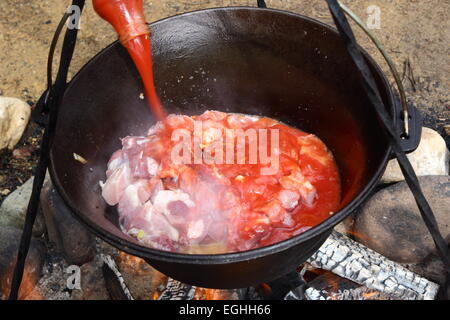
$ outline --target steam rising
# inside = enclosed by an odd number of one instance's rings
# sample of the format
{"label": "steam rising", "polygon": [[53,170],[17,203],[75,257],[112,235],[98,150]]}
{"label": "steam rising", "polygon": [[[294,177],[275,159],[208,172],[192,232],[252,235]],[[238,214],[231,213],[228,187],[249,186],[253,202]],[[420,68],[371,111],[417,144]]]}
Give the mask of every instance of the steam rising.
{"label": "steam rising", "polygon": [[[119,219],[123,231],[150,247],[169,251],[195,253],[219,253],[252,249],[264,244],[285,239],[306,226],[296,226],[294,214],[300,206],[314,207],[317,197],[316,189],[295,166],[288,170],[277,168],[280,155],[278,131],[281,125],[272,119],[224,113],[215,111],[208,111],[200,116],[191,117],[171,114],[164,123],[159,122],[149,130],[148,137],[127,137],[122,140],[123,148],[114,153],[108,164],[107,177],[102,194],[108,205],[118,205]],[[292,135],[295,147],[319,141],[316,137],[298,131],[298,136]],[[332,157],[324,147],[326,157],[321,153],[322,160],[332,162]],[[271,130],[276,131],[277,136],[271,140]],[[254,133],[246,135],[244,130],[251,129]],[[245,135],[233,134],[233,129]],[[261,143],[261,137],[267,140]],[[260,157],[254,156],[258,151]],[[267,156],[262,160],[261,155]],[[279,235],[272,239],[274,234]]]}

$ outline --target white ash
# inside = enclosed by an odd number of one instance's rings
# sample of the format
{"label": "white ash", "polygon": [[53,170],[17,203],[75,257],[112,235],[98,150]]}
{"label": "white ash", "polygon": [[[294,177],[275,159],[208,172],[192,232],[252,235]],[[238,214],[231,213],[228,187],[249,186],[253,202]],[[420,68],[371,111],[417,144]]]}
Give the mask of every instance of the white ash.
{"label": "white ash", "polygon": [[399,264],[392,261],[357,242],[352,240],[345,236],[336,232],[333,232],[323,245],[308,261],[312,266],[330,271],[342,277],[346,278],[363,285],[370,289],[374,289],[400,299],[409,300],[434,300],[440,286],[410,271]]}

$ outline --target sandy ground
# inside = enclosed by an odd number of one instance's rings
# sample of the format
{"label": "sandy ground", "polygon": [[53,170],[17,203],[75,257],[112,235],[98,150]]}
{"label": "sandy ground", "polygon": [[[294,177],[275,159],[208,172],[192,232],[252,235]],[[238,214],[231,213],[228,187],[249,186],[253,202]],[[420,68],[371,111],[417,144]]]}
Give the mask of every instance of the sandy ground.
{"label": "sandy ground", "polygon": [[[449,16],[450,8],[450,0],[373,0],[349,1],[342,1],[357,13],[366,22],[368,18],[367,8],[373,4],[381,8],[381,29],[374,31],[394,60],[400,72],[403,71],[405,61],[409,60],[414,75],[415,85],[406,79],[404,83],[407,88],[409,101],[420,108],[427,116],[426,123],[431,123],[442,132],[450,112],[449,94],[450,78],[448,71],[449,62],[450,22]],[[0,94],[18,97],[31,102],[36,100],[45,88],[46,83],[45,70],[49,44],[56,26],[66,7],[71,3],[67,0],[0,0]],[[92,9],[91,1],[87,1],[87,8],[83,14],[78,42],[71,70],[72,75],[98,52],[116,38],[112,28],[98,17]],[[144,0],[147,18],[149,22],[179,13],[204,8],[235,5],[256,5],[256,0],[166,0],[156,1]],[[331,24],[332,22],[324,0],[266,0],[269,7],[287,10],[306,15]],[[385,64],[376,50],[362,33],[358,31],[358,37],[361,42],[383,67],[387,71]]]}

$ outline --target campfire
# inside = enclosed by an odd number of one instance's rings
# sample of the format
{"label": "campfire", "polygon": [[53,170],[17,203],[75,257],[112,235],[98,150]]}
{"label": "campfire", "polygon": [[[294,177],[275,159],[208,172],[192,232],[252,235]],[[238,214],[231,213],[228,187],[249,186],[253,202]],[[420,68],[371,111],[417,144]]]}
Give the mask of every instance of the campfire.
{"label": "campfire", "polygon": [[319,250],[304,264],[287,276],[268,284],[264,283],[255,288],[250,288],[234,290],[221,290],[198,288],[183,284],[172,279],[168,279],[163,292],[157,299],[184,299],[188,300],[203,299],[215,300],[220,299],[260,299],[309,300],[387,300],[393,299],[406,300],[434,300],[440,286],[410,271],[404,267],[392,261],[337,232],[333,232],[331,236]]}
{"label": "campfire", "polygon": [[[66,84],[78,30],[68,29],[63,44],[60,70],[54,84],[51,77],[54,48],[70,13],[64,14],[51,45],[48,68],[48,89],[34,106],[33,119],[45,127],[35,176],[5,200],[0,210],[2,220],[16,209],[2,208],[27,193],[20,224],[0,226],[0,299],[12,299],[213,300],[432,300],[449,293],[443,278],[449,265],[448,230],[449,151],[438,133],[430,132],[439,142],[432,141],[415,106],[408,106],[403,82],[383,47],[352,11],[335,0],[326,1],[336,29],[303,16],[276,10],[267,10],[264,0],[256,2],[260,8],[217,8],[178,15],[148,26],[145,20],[142,1],[94,1],[95,10],[115,27],[120,40],[102,51]],[[373,41],[388,64],[400,94],[400,104],[396,103],[395,93],[382,69],[359,47],[346,16],[352,19]],[[262,139],[271,127],[276,129],[269,143],[276,158],[253,167],[251,152],[263,154]],[[431,169],[418,179],[416,172],[440,144],[440,153],[433,158],[444,170]],[[223,164],[223,139],[232,147],[225,157],[234,159],[235,148],[242,161]],[[84,0],[72,0],[79,16],[84,8]],[[174,140],[173,132],[184,132],[182,144]],[[17,240],[14,245],[1,246],[5,237]],[[276,167],[269,177],[254,173]],[[12,154],[18,158],[32,155],[24,150]],[[244,142],[254,132],[254,144]],[[411,69],[407,79],[416,83]],[[205,161],[196,163],[196,154]],[[108,119],[99,127],[99,119]],[[400,179],[391,173],[397,169]],[[99,87],[92,88],[92,78]],[[342,229],[342,222],[352,225]],[[422,267],[427,262],[435,268]],[[143,83],[136,81],[138,72]]]}
{"label": "campfire", "polygon": [[[209,289],[188,285],[167,277],[158,278],[159,283],[153,286],[158,289],[151,293],[149,299],[154,300],[262,300],[269,299],[292,300],[435,300],[440,286],[413,272],[340,233],[334,231],[324,244],[308,261],[286,276],[268,283],[263,283],[254,287],[229,290]],[[114,273],[126,298],[132,300],[134,299],[113,259],[107,255],[102,255],[103,261]],[[144,263],[141,259],[126,255],[129,264]]]}
{"label": "campfire", "polygon": [[[323,245],[305,262],[281,278],[246,288],[225,289],[211,289],[194,286],[177,281],[155,270],[143,259],[112,248],[101,240],[97,240],[97,244],[94,249],[98,262],[89,262],[84,265],[91,265],[93,270],[87,272],[81,271],[82,286],[72,289],[72,296],[83,296],[93,298],[91,291],[99,290],[104,292],[103,298],[133,300],[139,299],[158,300],[264,300],[272,299],[283,300],[435,300],[439,289],[438,284],[415,272],[404,264],[395,262],[361,244],[356,239],[363,239],[368,242],[367,236],[348,229],[338,228],[347,235],[334,230]],[[73,217],[53,186],[48,182],[41,197],[43,215],[46,219],[51,244],[61,241],[52,229],[49,218],[58,215],[70,226],[71,232],[62,236],[70,240],[70,233],[81,239],[89,233]],[[64,258],[74,262],[74,258],[67,254],[68,248],[57,246],[50,252],[52,264],[45,266],[44,277],[34,281],[38,283],[27,299],[43,299],[51,297],[54,293],[47,293],[48,287],[59,285],[62,291],[66,287],[67,271],[74,267],[56,258],[62,253]],[[74,249],[79,259],[93,259],[88,257],[83,257],[79,247]],[[87,279],[95,279],[91,284]],[[347,227],[352,221],[346,221]],[[26,286],[33,287],[32,283]]]}

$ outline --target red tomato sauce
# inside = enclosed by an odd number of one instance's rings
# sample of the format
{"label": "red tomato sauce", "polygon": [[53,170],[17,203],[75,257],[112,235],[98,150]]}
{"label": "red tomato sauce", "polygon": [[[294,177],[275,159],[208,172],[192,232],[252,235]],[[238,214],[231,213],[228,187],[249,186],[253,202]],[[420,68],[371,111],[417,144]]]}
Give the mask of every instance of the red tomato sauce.
{"label": "red tomato sauce", "polygon": [[[165,188],[180,189],[193,197],[195,202],[218,202],[216,210],[227,213],[227,251],[247,250],[281,241],[301,233],[325,220],[338,209],[340,201],[340,181],[338,169],[331,153],[320,139],[313,135],[280,123],[272,119],[211,111],[199,116],[190,117],[170,115],[165,122],[165,127],[157,133],[160,141],[156,144],[150,144],[146,150],[146,155],[153,158],[162,164],[160,174],[165,181]],[[178,142],[171,139],[173,132],[178,129],[185,129],[194,134],[194,121],[200,121],[202,125],[202,139],[208,140],[207,133],[209,128],[217,128],[222,131],[222,137],[225,142],[225,129],[266,129],[270,130],[277,129],[279,133],[279,169],[271,175],[261,175],[261,169],[270,165],[260,163],[250,164],[249,139],[245,140],[246,149],[244,165],[236,163],[237,145],[237,137],[233,138],[235,155],[234,164],[194,164],[174,165],[169,153]],[[279,196],[282,192],[292,196],[291,203],[295,203],[296,194],[298,194],[298,203],[294,207],[284,206]],[[268,151],[270,155],[270,134],[268,133]],[[201,215],[193,209],[192,215]],[[204,187],[200,181],[208,181]],[[193,141],[190,150],[195,149]],[[226,144],[222,150],[226,153]]]}

